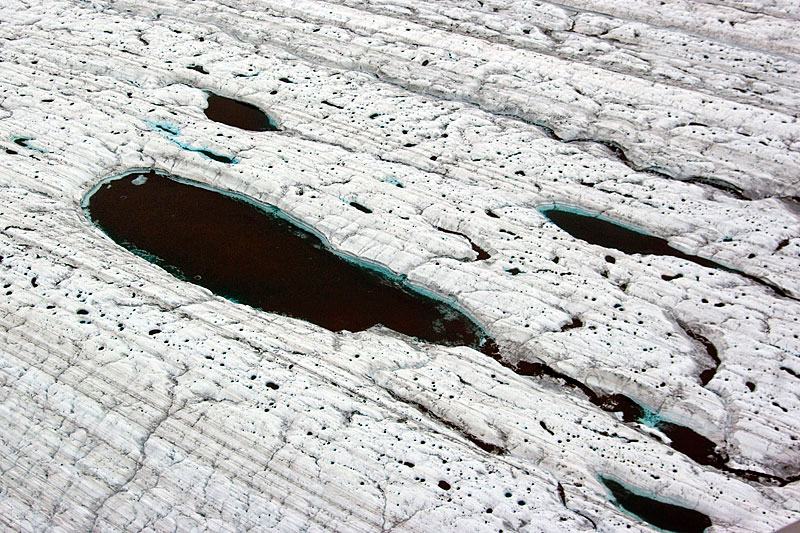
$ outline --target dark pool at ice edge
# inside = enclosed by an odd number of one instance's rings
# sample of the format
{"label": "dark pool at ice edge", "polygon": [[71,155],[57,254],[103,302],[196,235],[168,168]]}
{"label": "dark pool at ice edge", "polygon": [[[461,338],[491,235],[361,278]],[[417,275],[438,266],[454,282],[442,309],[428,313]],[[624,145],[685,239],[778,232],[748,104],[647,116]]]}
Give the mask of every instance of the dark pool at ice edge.
{"label": "dark pool at ice edge", "polygon": [[601,476],[600,480],[610,491],[616,504],[637,517],[663,530],[673,532],[700,533],[713,524],[708,516],[698,511],[661,501],[639,494],[628,488],[621,483],[610,478]]}
{"label": "dark pool at ice edge", "polygon": [[450,302],[411,285],[387,269],[336,253],[311,229],[302,227],[277,208],[247,197],[153,170],[134,170],[102,181],[85,196],[83,205],[88,217],[118,244],[160,266],[177,277],[200,285],[223,297],[267,311],[303,319],[333,331],[361,331],[379,324],[421,340],[446,345],[463,345],[482,350],[494,344],[474,321]]}
{"label": "dark pool at ice edge", "polygon": [[631,229],[600,216],[578,208],[559,205],[552,205],[538,208],[540,212],[550,221],[574,237],[603,247],[615,249],[627,254],[643,254],[666,255],[693,262],[703,267],[714,268],[739,275],[771,289],[780,296],[791,297],[783,289],[768,281],[702,257],[685,253],[671,246],[665,239],[637,230]]}
{"label": "dark pool at ice edge", "polygon": [[729,269],[713,261],[697,256],[687,254],[671,247],[665,239],[642,232],[630,229],[599,216],[578,209],[561,206],[553,206],[538,209],[546,218],[574,237],[581,239],[590,243],[618,250],[627,254],[644,254],[667,255],[694,262],[705,267]]}
{"label": "dark pool at ice edge", "polygon": [[218,95],[207,90],[207,106],[204,112],[209,119],[245,130],[252,131],[280,131],[275,121],[255,105]]}

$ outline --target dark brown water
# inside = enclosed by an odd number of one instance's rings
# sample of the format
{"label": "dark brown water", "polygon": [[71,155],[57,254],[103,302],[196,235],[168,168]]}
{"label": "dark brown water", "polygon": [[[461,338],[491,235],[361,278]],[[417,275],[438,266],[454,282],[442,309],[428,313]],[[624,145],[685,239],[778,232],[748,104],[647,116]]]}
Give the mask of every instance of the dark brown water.
{"label": "dark brown water", "polygon": [[468,237],[465,234],[440,227],[437,227],[438,230],[445,233],[460,236],[466,239],[470,244],[472,249],[476,252],[477,256],[476,261],[480,261],[488,259],[492,256],[476,244]]}
{"label": "dark brown water", "polygon": [[381,324],[398,332],[427,341],[447,345],[465,345],[478,349],[491,343],[475,323],[449,304],[423,294],[379,271],[361,266],[332,253],[318,237],[283,218],[275,208],[262,209],[231,196],[172,179],[166,175],[151,171],[132,173],[104,183],[88,199],[87,210],[91,220],[116,242],[161,266],[178,277],[205,287],[218,295],[264,310],[306,320],[333,331],[345,330],[360,331]]}
{"label": "dark brown water", "polygon": [[542,214],[552,222],[574,237],[584,240],[590,243],[619,250],[627,254],[644,254],[667,255],[690,261],[705,267],[726,269],[717,263],[704,258],[684,253],[670,246],[665,239],[632,230],[601,218],[555,207],[541,210]]}
{"label": "dark brown water", "polygon": [[639,518],[657,527],[667,531],[691,533],[700,533],[712,525],[711,521],[708,516],[698,511],[689,509],[676,505],[666,503],[636,494],[629,490],[621,484],[609,478],[601,477],[601,482],[609,489],[618,505]]}
{"label": "dark brown water", "polygon": [[[531,362],[521,360],[514,367],[504,362],[500,354],[490,354],[502,364],[511,368],[519,375],[539,377],[547,377],[563,381],[565,386],[581,390],[593,404],[608,412],[620,412],[624,422],[635,423],[644,420],[648,413],[643,407],[628,397],[622,394],[600,395],[580,381],[557,371],[541,363]],[[652,425],[664,433],[671,440],[670,447],[688,456],[700,464],[707,465],[722,469],[726,469],[727,456],[718,450],[718,446],[712,441],[689,428],[672,423],[656,417]]]}
{"label": "dark brown water", "polygon": [[557,207],[553,207],[539,210],[546,218],[574,237],[604,247],[616,249],[627,254],[642,254],[667,255],[690,261],[703,267],[714,268],[739,275],[770,289],[780,296],[798,299],[780,287],[769,281],[699,256],[684,253],[670,246],[665,239],[629,229],[597,216],[579,213],[567,208]]}
{"label": "dark brown water", "polygon": [[257,107],[251,104],[239,101],[208,92],[207,100],[208,104],[205,110],[205,114],[209,119],[245,130],[254,131],[279,131],[277,124],[265,113]]}

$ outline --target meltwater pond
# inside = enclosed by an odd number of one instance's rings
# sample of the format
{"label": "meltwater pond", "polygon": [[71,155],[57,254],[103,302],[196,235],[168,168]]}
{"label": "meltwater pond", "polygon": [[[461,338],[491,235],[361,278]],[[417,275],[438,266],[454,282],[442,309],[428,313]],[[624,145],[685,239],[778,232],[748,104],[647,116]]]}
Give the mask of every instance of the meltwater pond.
{"label": "meltwater pond", "polygon": [[[687,254],[671,246],[665,239],[623,226],[601,216],[572,207],[553,205],[539,208],[540,212],[550,221],[574,237],[603,247],[616,249],[627,254],[643,254],[666,255],[693,262],[703,267],[714,268],[742,276],[754,282],[769,288],[780,296],[798,299],[771,281],[696,255]],[[664,276],[665,280],[677,279],[681,275],[669,278]]]}
{"label": "meltwater pond", "polygon": [[677,505],[660,501],[637,493],[611,478],[600,477],[600,481],[609,489],[616,504],[637,517],[665,531],[684,533],[701,533],[713,525],[708,516],[700,512]]}
{"label": "meltwater pond", "polygon": [[381,324],[398,332],[427,341],[447,345],[464,345],[479,349],[491,342],[476,323],[449,303],[415,289],[387,270],[366,265],[332,251],[319,236],[293,222],[278,209],[245,197],[152,170],[130,172],[104,180],[85,197],[84,206],[90,219],[112,239],[129,250],[157,264],[178,277],[205,287],[220,296],[264,310],[306,320],[333,331],[345,330],[359,331]]}
{"label": "meltwater pond", "polygon": [[627,254],[643,254],[668,255],[694,262],[702,266],[713,268],[724,268],[719,264],[707,259],[693,255],[686,254],[670,246],[665,239],[630,229],[598,216],[577,209],[554,206],[540,209],[541,213],[549,220],[574,237],[608,248],[616,249]]}
{"label": "meltwater pond", "polygon": [[245,130],[254,131],[279,131],[277,124],[265,113],[254,105],[218,95],[207,91],[207,106],[204,112],[209,119]]}

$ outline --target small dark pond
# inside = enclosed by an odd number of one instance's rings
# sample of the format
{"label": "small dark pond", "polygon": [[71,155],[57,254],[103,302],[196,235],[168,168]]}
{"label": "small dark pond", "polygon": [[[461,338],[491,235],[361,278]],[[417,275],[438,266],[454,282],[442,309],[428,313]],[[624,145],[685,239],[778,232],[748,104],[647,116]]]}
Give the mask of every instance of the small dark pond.
{"label": "small dark pond", "polygon": [[207,91],[207,106],[204,113],[209,119],[245,130],[254,131],[279,131],[277,124],[265,113],[257,107],[251,104],[218,95]]}
{"label": "small dark pond", "polygon": [[698,511],[660,501],[636,494],[618,482],[601,476],[600,481],[608,488],[618,505],[637,517],[657,527],[667,531],[691,533],[702,532],[713,524],[708,516]]}
{"label": "small dark pond", "polygon": [[468,237],[464,234],[459,232],[446,229],[441,227],[437,227],[438,230],[444,233],[460,236],[464,238],[468,241],[471,246],[472,250],[476,252],[477,256],[475,260],[480,261],[487,259],[491,257],[487,252],[476,244]]}
{"label": "small dark pond", "polygon": [[200,153],[209,158],[222,163],[229,164],[233,163],[234,159],[223,155],[217,154],[207,150],[203,149],[196,150],[190,150],[192,151],[196,151]]}
{"label": "small dark pond", "polygon": [[177,277],[204,286],[220,296],[264,310],[306,320],[333,331],[345,330],[360,331],[381,324],[398,332],[427,341],[447,345],[464,345],[479,349],[493,344],[472,320],[448,303],[411,287],[388,270],[368,267],[333,253],[318,236],[292,222],[276,208],[228,192],[212,190],[193,182],[154,171],[134,171],[104,181],[86,196],[84,206],[90,219],[111,238],[129,250],[157,264]]}
{"label": "small dark pond", "polygon": [[639,422],[659,430],[669,438],[671,447],[689,457],[699,464],[711,466],[721,469],[726,469],[727,456],[719,450],[717,444],[689,428],[662,419],[657,413],[647,410],[633,400],[622,394],[614,394],[606,396],[599,396],[593,403],[608,411],[622,413],[623,421],[631,423]]}
{"label": "small dark pond", "polygon": [[[781,288],[769,281],[699,256],[687,254],[671,247],[665,239],[627,228],[598,216],[572,208],[553,206],[546,208],[540,208],[539,211],[550,221],[574,237],[598,245],[619,250],[627,254],[642,254],[667,255],[690,261],[704,267],[713,268],[740,275],[752,281],[771,289],[780,296],[794,298]],[[675,276],[676,279],[683,276]]]}
{"label": "small dark pond", "polygon": [[580,213],[569,209],[557,207],[553,207],[539,210],[546,218],[574,237],[581,239],[590,243],[618,250],[627,254],[644,254],[667,255],[694,262],[704,267],[719,268],[725,268],[717,263],[697,256],[686,254],[670,246],[665,239],[636,231],[614,223],[598,216]]}
{"label": "small dark pond", "polygon": [[193,70],[202,74],[206,75],[209,73],[203,66],[199,65],[190,65],[186,68]]}

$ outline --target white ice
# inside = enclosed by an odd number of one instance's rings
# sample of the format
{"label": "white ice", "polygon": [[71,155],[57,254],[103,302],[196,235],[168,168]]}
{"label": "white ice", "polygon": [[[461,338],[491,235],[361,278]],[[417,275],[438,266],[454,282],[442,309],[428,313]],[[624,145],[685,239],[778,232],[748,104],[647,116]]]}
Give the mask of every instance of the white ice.
{"label": "white ice", "polygon": [[[4,529],[30,531],[198,530],[415,531],[651,531],[653,527],[616,508],[597,476],[612,476],[643,492],[708,514],[716,531],[774,531],[800,514],[800,180],[800,8],[794,2],[726,0],[507,2],[392,0],[235,0],[73,1],[7,0],[0,7],[0,281],[5,297],[0,303],[0,521]],[[91,224],[80,201],[99,180],[133,168],[156,168],[270,203],[319,232],[338,250],[384,266],[467,310],[496,339],[507,362],[541,362],[603,394],[620,393],[718,443],[730,468],[782,478],[787,484],[754,481],[698,463],[667,446],[662,435],[600,410],[560,381],[520,376],[480,352],[420,343],[380,327],[364,332],[336,332],[226,301],[128,253]],[[576,239],[547,221],[536,208],[554,203],[575,206],[664,237],[677,248],[724,264],[781,288],[785,297],[745,277],[669,257],[627,255]],[[205,118],[205,90],[256,104],[278,122],[281,132],[249,133]],[[171,123],[185,144],[236,157],[236,165],[221,164],[170,142],[150,124]],[[713,342],[722,364],[704,387],[697,376],[713,362],[689,331]],[[436,228],[461,233],[492,256],[480,262],[466,238]],[[354,200],[374,211],[368,215],[347,205]],[[577,317],[583,326],[561,331]]]}

